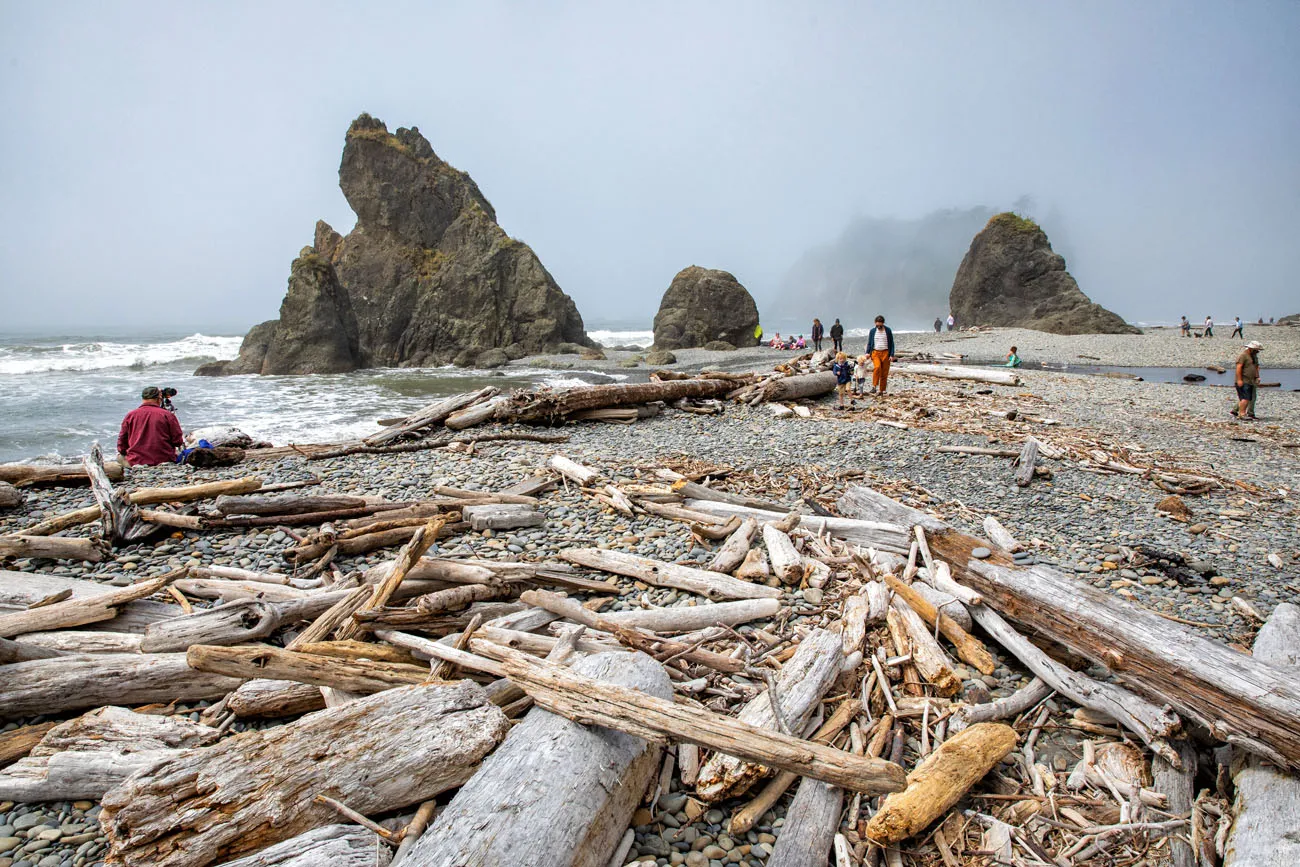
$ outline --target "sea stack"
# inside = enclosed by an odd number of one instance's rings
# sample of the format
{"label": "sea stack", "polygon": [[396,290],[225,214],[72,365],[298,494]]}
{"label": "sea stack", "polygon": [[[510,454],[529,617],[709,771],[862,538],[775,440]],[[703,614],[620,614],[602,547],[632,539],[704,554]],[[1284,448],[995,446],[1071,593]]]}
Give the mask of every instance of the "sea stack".
{"label": "sea stack", "polygon": [[317,224],[314,241],[294,260],[279,318],[255,326],[245,338],[238,359],[205,365],[195,373],[209,375],[248,373],[275,374],[331,373],[371,367],[410,367],[448,364],[472,365],[489,349],[512,358],[556,349],[563,343],[591,345],[573,300],[565,295],[528,245],[509,237],[497,222],[493,208],[470,177],[441,160],[416,127],[390,133],[383,122],[364,113],[348,128],[339,175],[340,186],[357,219],[355,227],[344,237],[322,221]]}
{"label": "sea stack", "polygon": [[711,343],[726,343],[733,348],[753,346],[758,343],[755,332],[759,319],[756,303],[746,288],[730,272],[691,266],[679,271],[664,294],[653,324],[654,346],[660,349],[679,349],[705,346]]}
{"label": "sea stack", "polygon": [[959,324],[1020,327],[1058,334],[1087,334],[1091,333],[1132,334],[1141,333],[1116,314],[1088,299],[1068,272],[1063,257],[1053,251],[1045,232],[1033,221],[1009,212],[995,215],[975,237],[956,274],[950,294],[950,308]]}

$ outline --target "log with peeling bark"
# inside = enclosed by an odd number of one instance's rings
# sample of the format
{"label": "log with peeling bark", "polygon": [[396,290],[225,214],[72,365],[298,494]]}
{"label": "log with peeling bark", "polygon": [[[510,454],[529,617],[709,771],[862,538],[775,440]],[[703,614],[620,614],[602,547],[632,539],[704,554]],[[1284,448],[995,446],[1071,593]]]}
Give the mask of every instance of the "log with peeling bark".
{"label": "log with peeling bark", "polygon": [[258,678],[246,681],[227,696],[226,707],[239,718],[277,719],[299,715],[324,708],[324,702],[320,689],[312,685],[290,681]]}
{"label": "log with peeling bark", "polygon": [[0,683],[0,719],[33,714],[52,714],[111,704],[144,704],[153,702],[194,701],[219,698],[237,687],[239,680],[193,670],[187,665],[184,654],[71,654],[55,658],[16,663],[5,667]]}
{"label": "log with peeling bark", "polygon": [[[780,675],[768,689],[748,702],[736,718],[740,721],[758,727],[789,733],[802,731],[839,674],[842,660],[840,635],[832,630],[816,629],[804,638],[795,654],[782,668]],[[696,791],[705,800],[711,802],[741,794],[769,771],[766,767],[723,753],[715,753],[701,766]]]}
{"label": "log with peeling bark", "polygon": [[897,645],[909,647],[913,663],[922,677],[933,686],[937,695],[946,697],[954,695],[961,689],[961,680],[953,673],[954,664],[931,633],[922,619],[902,598],[895,598],[887,615],[887,623]]}
{"label": "log with peeling bark", "polygon": [[268,637],[280,625],[281,615],[278,607],[270,603],[252,599],[245,599],[152,624],[147,627],[140,644],[140,651],[147,653],[183,651],[196,644],[213,645],[231,645],[252,642]]}
{"label": "log with peeling bark", "polygon": [[920,832],[945,813],[977,782],[1014,749],[1018,737],[1013,729],[1000,723],[981,723],[965,730],[944,742],[907,775],[907,789],[887,796],[867,826],[866,835],[874,842],[884,845],[898,843]]}
{"label": "log with peeling bark", "polygon": [[[1300,778],[1250,757],[1241,762],[1234,775],[1235,792],[1234,809],[1235,819],[1228,838],[1224,867],[1266,867],[1300,862],[1300,842],[1294,830],[1300,827]],[[1257,635],[1253,648],[1255,657],[1277,667],[1295,670],[1300,664],[1300,608],[1291,603],[1280,603],[1274,610]],[[1186,809],[1180,805],[1174,805],[1171,798],[1171,808]]]}
{"label": "log with peeling bark", "polygon": [[624,552],[594,548],[576,548],[561,551],[561,557],[575,564],[634,578],[649,584],[683,590],[714,600],[725,599],[764,599],[781,597],[781,590],[760,584],[754,584],[725,574],[668,563]]}
{"label": "log with peeling bark", "polygon": [[217,867],[389,867],[393,850],[373,831],[358,825],[333,824],[315,828],[250,855],[223,863]]}
{"label": "log with peeling bark", "polygon": [[363,444],[370,446],[381,446],[407,435],[442,423],[453,414],[494,397],[499,394],[499,389],[489,386],[473,392],[463,393],[443,398],[424,407],[407,417],[398,424],[364,439]]}
{"label": "log with peeling bark", "polygon": [[7,482],[0,481],[0,510],[4,510],[16,508],[22,505],[24,501],[24,495],[19,489]]}
{"label": "log with peeling bark", "polygon": [[0,637],[10,638],[27,633],[67,628],[114,619],[125,604],[150,596],[184,574],[187,570],[181,569],[122,588],[116,588],[104,593],[77,597],[23,611],[0,614]]}
{"label": "log with peeling bark", "polygon": [[[458,867],[465,864],[509,864],[521,867],[604,867],[625,831],[645,789],[659,771],[661,752],[657,744],[615,730],[582,725],[535,707],[460,790],[401,863],[410,867]],[[607,653],[584,658],[573,666],[573,672],[599,682],[612,684],[670,701],[673,686],[661,666],[643,654]],[[494,829],[485,834],[485,823]]]}
{"label": "log with peeling bark", "polygon": [[633,690],[601,683],[518,652],[496,646],[507,676],[531,695],[537,705],[571,719],[612,728],[656,742],[678,740],[717,750],[745,761],[830,782],[853,791],[874,795],[903,788],[905,776],[902,769],[893,763],[857,756],[707,711],[702,708],[661,700]]}
{"label": "log with peeling bark", "polygon": [[[71,465],[50,465],[11,463],[0,465],[0,481],[17,487],[49,485],[54,486],[83,486],[89,483],[86,472],[80,464]],[[124,477],[124,471],[120,462],[104,462],[104,470],[109,479],[114,482],[121,482]]]}
{"label": "log with peeling bark", "polygon": [[196,645],[189,648],[186,655],[190,667],[197,671],[239,678],[264,677],[330,687],[356,693],[367,694],[406,685],[423,683],[429,677],[428,670],[420,666],[361,659],[343,659],[336,657],[304,653],[266,646],[252,647],[221,647]]}
{"label": "log with peeling bark", "polygon": [[[149,488],[136,490],[129,495],[130,502],[136,505],[189,502],[196,500],[216,497],[225,494],[249,493],[262,489],[262,480],[256,476],[239,479],[222,481],[170,488]],[[98,505],[62,514],[23,529],[26,535],[49,535],[97,520],[100,516]]]}
{"label": "log with peeling bark", "polygon": [[745,519],[738,528],[729,535],[724,543],[717,551],[707,568],[711,571],[727,574],[731,573],[740,566],[749,552],[758,528],[757,519],[751,517]]}
{"label": "log with peeling bark", "polygon": [[101,562],[106,555],[108,546],[98,539],[57,537],[22,534],[0,535],[0,557],[11,557],[64,559],[95,563]]}
{"label": "log with peeling bark", "polygon": [[913,586],[886,575],[885,583],[902,598],[910,610],[914,611],[928,624],[937,626],[938,630],[954,645],[960,658],[987,676],[992,674],[996,667],[996,662],[981,641],[972,636],[947,614],[938,610]]}
{"label": "log with peeling bark", "polygon": [[105,796],[101,821],[110,842],[109,862],[130,867],[176,867],[205,864],[242,855],[336,821],[338,814],[315,798],[324,792],[364,815],[381,813],[422,802],[465,783],[508,730],[508,720],[475,683],[462,681],[394,689],[309,715],[282,727],[245,733],[201,750],[190,751],[156,765],[148,775],[137,775]]}

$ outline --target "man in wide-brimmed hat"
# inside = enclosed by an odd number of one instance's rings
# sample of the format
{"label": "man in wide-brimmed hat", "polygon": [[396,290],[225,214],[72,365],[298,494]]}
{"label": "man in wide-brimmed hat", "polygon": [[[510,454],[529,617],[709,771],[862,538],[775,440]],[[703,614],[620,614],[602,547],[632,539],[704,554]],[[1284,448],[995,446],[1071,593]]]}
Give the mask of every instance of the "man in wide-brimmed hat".
{"label": "man in wide-brimmed hat", "polygon": [[183,433],[179,422],[174,414],[162,408],[160,391],[155,385],[143,388],[141,405],[127,414],[122,423],[116,448],[124,463],[129,466],[162,464],[174,461],[179,448],[183,445]]}
{"label": "man in wide-brimmed hat", "polygon": [[1258,353],[1263,348],[1259,342],[1253,341],[1245,345],[1235,364],[1235,384],[1239,406],[1230,413],[1238,419],[1255,420],[1255,402],[1259,385],[1259,372]]}

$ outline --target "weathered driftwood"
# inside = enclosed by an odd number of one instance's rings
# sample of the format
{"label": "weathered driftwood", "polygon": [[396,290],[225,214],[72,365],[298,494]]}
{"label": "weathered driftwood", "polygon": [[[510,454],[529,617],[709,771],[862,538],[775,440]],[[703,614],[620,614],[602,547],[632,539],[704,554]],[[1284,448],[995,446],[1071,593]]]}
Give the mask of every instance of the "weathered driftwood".
{"label": "weathered driftwood", "polygon": [[805,779],[800,782],[798,791],[788,808],[784,826],[767,863],[768,867],[824,867],[839,825],[843,799],[843,789],[815,779]]}
{"label": "weathered driftwood", "polygon": [[798,584],[804,577],[803,560],[795,548],[788,534],[779,529],[770,522],[762,526],[762,536],[773,573],[785,584]]}
{"label": "weathered driftwood", "polygon": [[939,611],[919,592],[915,585],[908,585],[886,574],[885,582],[909,607],[927,623],[933,625],[938,621],[937,629],[952,642],[960,658],[984,674],[992,674],[996,666],[995,661],[982,642],[972,636],[948,615]]}
{"label": "weathered driftwood", "polygon": [[[170,488],[148,488],[135,491],[129,495],[130,502],[136,505],[188,502],[195,500],[216,497],[222,494],[250,493],[262,487],[261,479],[256,476],[239,479],[222,481]],[[48,535],[96,520],[100,517],[99,506],[93,506],[58,515],[23,530],[26,535]]]}
{"label": "weathered driftwood", "polygon": [[758,528],[757,518],[749,517],[744,520],[739,527],[730,534],[722,546],[720,546],[707,568],[711,571],[727,574],[732,572],[740,566],[749,552]]}
{"label": "weathered driftwood", "polygon": [[966,367],[901,363],[891,366],[891,373],[898,373],[956,380],[975,381],[989,384],[1014,386],[1020,384],[1020,376],[1013,371]]}
{"label": "weathered driftwood", "polygon": [[946,697],[954,695],[961,689],[961,680],[954,675],[952,661],[927,628],[919,615],[909,607],[903,599],[895,598],[887,615],[887,622],[896,644],[910,648],[913,663],[922,677],[934,687],[935,694]]}
{"label": "weathered driftwood", "polygon": [[[420,559],[437,538],[446,521],[446,516],[439,515],[432,518],[423,526],[416,529],[415,533],[399,552],[392,566],[384,576],[374,587],[371,595],[364,605],[357,609],[360,612],[382,608],[393,596],[406,577],[409,571]],[[354,637],[361,632],[356,622],[346,622],[338,630],[339,637],[345,639]]]}
{"label": "weathered driftwood", "polygon": [[[24,648],[38,650],[51,655],[60,655],[72,653],[139,653],[143,634],[135,633],[120,633],[107,631],[73,630],[60,630],[56,631],[25,633],[15,642]],[[106,621],[107,626],[113,626],[117,621]]]}
{"label": "weathered driftwood", "polygon": [[936,453],[978,455],[1000,457],[1017,457],[1020,453],[1018,449],[1006,448],[953,445],[940,445],[935,449]]}
{"label": "weathered driftwood", "polygon": [[[70,590],[71,598],[75,599],[112,593],[119,589],[109,584],[91,580],[71,578],[46,573],[0,571],[0,610],[24,609]],[[117,632],[142,633],[148,624],[179,615],[184,612],[177,604],[149,599],[138,599],[118,607],[118,616],[110,621],[89,624],[84,628],[95,631],[106,629]]]}
{"label": "weathered driftwood", "polygon": [[193,645],[232,645],[255,641],[267,637],[279,626],[281,619],[279,608],[272,604],[252,599],[246,599],[149,625],[146,629],[139,650],[146,653],[183,651]]}
{"label": "weathered driftwood", "polygon": [[144,541],[159,533],[159,527],[146,521],[141,517],[139,507],[133,503],[124,487],[115,489],[104,471],[102,450],[96,441],[82,463],[89,479],[93,495],[99,507],[102,538],[113,545],[127,545]]}
{"label": "weathered driftwood", "polygon": [[473,392],[463,393],[443,398],[424,407],[404,419],[401,423],[364,439],[364,444],[371,446],[381,446],[414,432],[442,423],[454,413],[498,395],[499,389],[489,386]]}
{"label": "weathered driftwood", "polygon": [[875,522],[885,522],[902,528],[908,539],[902,550],[893,553],[909,554],[912,527],[919,526],[928,531],[948,529],[948,525],[940,519],[919,510],[906,506],[867,486],[855,485],[849,487],[837,501],[837,510],[843,515]]}
{"label": "weathered driftwood", "polygon": [[367,694],[406,685],[421,683],[428,678],[428,671],[420,666],[389,663],[363,659],[349,659],[286,650],[267,646],[257,647],[217,647],[197,645],[189,647],[185,657],[193,670],[239,678],[263,677],[330,687],[356,693]]}
{"label": "weathered driftwood", "polygon": [[[833,684],[841,669],[841,639],[838,633],[818,628],[804,638],[794,656],[783,666],[780,675],[769,689],[748,702],[738,715],[738,721],[760,728],[777,730],[787,734],[802,731],[826,692]],[[768,771],[766,767],[719,751],[702,764],[696,790],[705,801],[715,801],[743,793]]]}
{"label": "weathered driftwood", "polygon": [[[1234,775],[1235,791],[1234,811],[1235,820],[1227,842],[1227,851],[1224,858],[1225,867],[1269,867],[1300,862],[1300,842],[1294,830],[1300,827],[1300,778],[1250,757],[1244,761]],[[1295,670],[1300,664],[1300,608],[1291,603],[1280,603],[1274,610],[1257,635],[1253,648],[1255,657],[1273,666]],[[1171,802],[1171,809],[1186,809]]]}
{"label": "weathered driftwood", "polygon": [[[799,528],[815,533],[825,533],[863,547],[872,547],[893,553],[906,555],[910,547],[911,537],[907,527],[892,523],[810,515],[802,515],[799,519]],[[779,522],[785,518],[786,514],[723,503],[689,498],[685,503],[689,508],[720,516],[754,517],[763,525]]]}
{"label": "weathered driftwood", "polygon": [[324,700],[318,687],[293,681],[258,678],[246,681],[235,690],[229,694],[225,706],[239,718],[263,718],[276,719],[301,715],[324,707]]}
{"label": "weathered driftwood", "polygon": [[555,391],[545,390],[518,394],[511,399],[494,407],[493,417],[499,421],[510,422],[554,424],[572,413],[586,410],[648,403],[655,401],[671,402],[683,398],[705,398],[722,397],[736,385],[726,380],[696,378],[669,382],[624,383],[578,387]]}
{"label": "weathered driftwood", "polygon": [[[973,629],[974,623],[966,606],[963,602],[947,591],[939,589],[923,581],[914,581],[909,587],[919,596],[933,608],[945,614],[963,630],[969,633]],[[940,569],[940,564],[936,564],[936,570]]]}
{"label": "weathered driftwood", "polygon": [[0,665],[37,659],[51,658],[63,655],[60,651],[36,645],[18,642],[5,638],[0,638]]}
{"label": "weathered driftwood", "polygon": [[638,579],[649,584],[683,590],[714,600],[723,599],[757,599],[778,598],[782,594],[779,589],[744,581],[725,574],[658,561],[630,553],[594,548],[563,549],[561,557],[576,564]]}
{"label": "weathered driftwood", "polygon": [[973,705],[964,705],[957,708],[949,717],[948,726],[948,734],[954,734],[975,724],[1000,720],[1016,716],[1027,711],[1052,694],[1052,688],[1039,677],[1034,677],[1024,686],[1018,689],[1010,695],[994,701]]}
{"label": "weathered driftwood", "polygon": [[571,459],[563,455],[555,454],[548,461],[548,466],[565,478],[581,486],[589,486],[601,478],[601,472]]}
{"label": "weathered driftwood", "polygon": [[512,504],[486,504],[462,507],[463,518],[473,531],[511,529],[539,526],[545,523],[545,517],[539,510],[531,506]]}
{"label": "weathered driftwood", "polygon": [[[1181,767],[1176,767],[1157,754],[1152,761],[1153,790],[1166,798],[1165,809],[1173,815],[1191,817],[1195,802],[1198,761],[1197,748],[1185,737],[1171,741],[1171,747],[1179,756]],[[1190,841],[1182,834],[1172,834],[1168,837],[1170,859],[1175,867],[1197,867],[1197,859]],[[1293,803],[1300,793],[1293,788],[1291,795]],[[1294,778],[1290,778],[1295,787]]]}
{"label": "weathered driftwood", "polygon": [[21,802],[59,801],[101,798],[106,792],[122,783],[132,774],[150,767],[163,759],[177,755],[182,751],[169,749],[140,750],[127,752],[105,749],[90,751],[70,750],[47,756],[22,758],[0,773],[0,798]]}
{"label": "weathered driftwood", "polygon": [[[457,867],[464,864],[510,864],[522,867],[604,867],[627,826],[642,794],[659,769],[661,752],[657,745],[616,730],[580,725],[544,710],[533,709],[461,789],[402,862],[413,867]],[[643,654],[613,653],[583,658],[572,669],[580,675],[668,700],[672,697],[672,684],[660,665]],[[485,822],[493,827],[493,833],[484,833]]]}
{"label": "weathered driftwood", "polygon": [[17,488],[8,482],[0,481],[0,510],[17,508],[23,504],[24,500],[24,494]]}
{"label": "weathered driftwood", "polygon": [[517,652],[497,647],[506,674],[532,697],[537,705],[571,719],[612,728],[655,742],[678,740],[717,750],[750,762],[823,780],[867,795],[902,789],[905,774],[897,765],[836,750],[694,707],[658,699],[633,690],[601,683]]}
{"label": "weathered driftwood", "polygon": [[192,701],[217,698],[236,688],[239,682],[230,678],[194,671],[187,665],[183,654],[77,654],[13,664],[5,667],[0,683],[0,718],[11,718],[35,713],[50,714],[110,704],[144,704],[153,702]]}
{"label": "weathered driftwood", "polygon": [[363,814],[380,813],[423,801],[463,784],[507,732],[508,720],[471,681],[398,688],[312,714],[278,728],[244,733],[202,750],[190,751],[154,766],[150,774],[134,777],[105,796],[101,821],[110,841],[112,863],[155,867],[206,864],[251,852],[336,820],[333,810],[315,800],[324,791]]}
{"label": "weathered driftwood", "polygon": [[54,537],[24,534],[0,535],[0,557],[11,557],[65,559],[96,563],[101,562],[105,558],[107,546],[98,539],[82,538]]}
{"label": "weathered driftwood", "polygon": [[999,723],[981,723],[965,730],[944,742],[907,775],[907,789],[887,796],[867,826],[867,837],[882,845],[898,843],[918,833],[949,810],[965,793],[1015,747],[1017,738],[1014,729]]}
{"label": "weathered driftwood", "polygon": [[215,510],[225,516],[238,515],[268,516],[275,515],[295,515],[366,507],[373,504],[366,497],[338,495],[316,495],[291,493],[265,495],[218,495],[214,504]]}
{"label": "weathered driftwood", "polygon": [[27,756],[46,734],[59,723],[55,722],[48,722],[24,726],[5,732],[0,732],[0,768],[7,767],[17,760]]}
{"label": "weathered driftwood", "polygon": [[[44,485],[61,486],[79,486],[89,484],[85,470],[80,464],[72,465],[50,465],[11,463],[0,465],[0,482],[19,487]],[[111,481],[120,482],[124,477],[124,469],[119,462],[104,462],[105,473]]]}
{"label": "weathered driftwood", "polygon": [[[414,535],[419,526],[404,526],[352,537],[306,544],[286,551],[284,555],[286,560],[295,563],[306,563],[317,559],[337,545],[337,556],[353,556],[382,548],[407,543]],[[444,525],[439,531],[439,538],[448,537],[461,530],[468,528],[468,524],[457,523]],[[454,518],[458,513],[452,513],[446,517]]]}
{"label": "weathered driftwood", "polygon": [[217,867],[389,867],[393,850],[372,831],[357,825],[334,824],[315,828],[248,856],[225,862]]}
{"label": "weathered driftwood", "polygon": [[1006,528],[993,515],[986,515],[983,521],[983,527],[990,542],[1008,553],[1012,553],[1021,550],[1022,546]]}
{"label": "weathered driftwood", "polygon": [[104,593],[73,598],[23,611],[0,614],[0,637],[14,637],[26,633],[67,628],[113,619],[126,604],[153,594],[184,573],[183,569],[122,588],[116,588]]}
{"label": "weathered driftwood", "polygon": [[706,605],[654,608],[610,612],[604,616],[612,622],[663,633],[676,633],[689,632],[720,624],[730,626],[774,616],[782,607],[779,599],[753,599],[714,603]]}
{"label": "weathered driftwood", "polygon": [[1027,438],[1017,460],[1017,467],[1014,477],[1016,485],[1020,487],[1027,487],[1032,481],[1038,456],[1038,442],[1032,438]]}
{"label": "weathered driftwood", "polygon": [[771,379],[759,386],[765,401],[787,401],[821,396],[834,391],[836,384],[836,375],[828,370]]}

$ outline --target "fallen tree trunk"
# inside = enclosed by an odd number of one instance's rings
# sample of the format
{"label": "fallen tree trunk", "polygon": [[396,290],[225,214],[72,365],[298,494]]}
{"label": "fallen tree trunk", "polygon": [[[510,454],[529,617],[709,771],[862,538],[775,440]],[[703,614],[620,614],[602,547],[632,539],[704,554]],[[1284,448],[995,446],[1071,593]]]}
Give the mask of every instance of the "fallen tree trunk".
{"label": "fallen tree trunk", "polygon": [[878,794],[903,788],[905,776],[900,766],[877,759],[869,759],[761,728],[696,707],[665,701],[634,690],[602,683],[512,650],[495,646],[507,676],[527,692],[539,706],[571,719],[612,728],[658,743],[671,739],[710,748],[749,762],[823,780],[863,794]]}
{"label": "fallen tree trunk", "polygon": [[239,680],[195,671],[187,665],[183,654],[79,654],[18,663],[5,667],[0,683],[0,718],[8,719],[29,714],[51,714],[110,704],[145,704],[154,702],[191,701],[219,698],[237,687]]}
{"label": "fallen tree trunk", "polygon": [[58,537],[24,534],[0,535],[0,557],[11,557],[65,559],[96,563],[101,562],[106,554],[107,545],[96,539]]}
{"label": "fallen tree trunk", "polygon": [[836,388],[836,373],[825,371],[771,379],[758,387],[764,401],[789,401],[804,398],[817,397],[831,393]]}
{"label": "fallen tree trunk", "polygon": [[623,383],[578,387],[557,391],[543,391],[522,393],[495,407],[493,417],[501,422],[553,424],[578,411],[647,403],[654,401],[672,402],[682,398],[708,398],[721,397],[734,388],[736,383],[724,380],[698,378],[665,382]]}
{"label": "fallen tree trunk", "polygon": [[[11,463],[0,465],[0,481],[18,487],[45,485],[58,486],[81,486],[89,484],[89,480],[82,465],[48,465]],[[122,465],[117,462],[106,462],[103,467],[110,481],[121,482],[125,476]]]}
{"label": "fallen tree trunk", "polygon": [[869,839],[881,845],[895,844],[918,833],[949,810],[965,793],[1015,747],[1017,738],[1013,728],[999,723],[983,723],[971,727],[944,742],[907,776],[907,788],[886,797],[878,811],[868,824],[866,832]]}
{"label": "fallen tree trunk", "polygon": [[976,381],[989,384],[1015,386],[1021,383],[1019,375],[1012,371],[970,367],[912,364],[904,363],[891,366],[891,373],[902,373],[955,380]]}
{"label": "fallen tree trunk", "polygon": [[312,829],[254,854],[223,863],[218,867],[389,867],[393,850],[372,831],[357,825],[333,824]]}
{"label": "fallen tree trunk", "polygon": [[758,599],[777,598],[782,595],[779,589],[752,583],[717,572],[657,561],[629,553],[595,548],[576,548],[561,551],[561,557],[576,564],[634,578],[653,585],[684,590],[713,600],[724,599]]}
{"label": "fallen tree trunk", "polygon": [[328,495],[310,495],[291,493],[265,495],[218,495],[214,504],[215,510],[225,516],[236,515],[270,516],[275,515],[297,515],[315,512],[325,512],[361,508],[375,504],[360,496]]}
{"label": "fallen tree trunk", "polygon": [[154,766],[150,774],[134,777],[105,796],[100,820],[111,843],[110,862],[131,867],[176,867],[210,863],[251,852],[336,820],[338,814],[315,798],[324,791],[362,814],[380,813],[419,803],[467,782],[485,755],[503,738],[510,724],[472,681],[398,688],[312,714],[281,727],[246,733],[201,750],[190,751]]}
{"label": "fallen tree trunk", "polygon": [[[533,709],[461,789],[401,862],[412,867],[458,867],[465,864],[510,864],[519,867],[604,867],[622,836],[643,793],[659,769],[661,752],[658,745],[615,730],[581,725],[542,709]],[[673,687],[662,667],[645,655],[619,652],[585,657],[572,667],[577,674],[670,701]],[[493,833],[484,833],[485,822],[493,827]]]}
{"label": "fallen tree trunk", "polygon": [[[17,642],[23,648],[42,651],[50,655],[60,655],[72,653],[139,653],[142,635],[137,633],[79,630],[60,630],[56,631],[24,633]],[[110,626],[116,624],[116,620],[103,622]]]}
{"label": "fallen tree trunk", "polygon": [[[738,721],[758,728],[773,729],[787,734],[801,732],[840,673],[842,660],[840,634],[819,628],[804,638],[794,656],[783,666],[779,678],[769,684],[769,689],[748,702],[737,717]],[[743,793],[768,771],[767,767],[721,752],[713,755],[701,766],[696,791],[704,800],[712,802]]]}
{"label": "fallen tree trunk", "polygon": [[[250,493],[263,487],[259,477],[248,477],[240,479],[214,482],[171,488],[149,488],[137,490],[129,495],[130,502],[136,505],[149,505],[163,503],[178,503],[214,497],[224,494]],[[72,527],[92,522],[100,517],[98,505],[65,513],[24,529],[24,533],[32,536],[53,534]]]}

